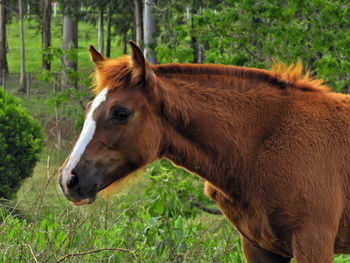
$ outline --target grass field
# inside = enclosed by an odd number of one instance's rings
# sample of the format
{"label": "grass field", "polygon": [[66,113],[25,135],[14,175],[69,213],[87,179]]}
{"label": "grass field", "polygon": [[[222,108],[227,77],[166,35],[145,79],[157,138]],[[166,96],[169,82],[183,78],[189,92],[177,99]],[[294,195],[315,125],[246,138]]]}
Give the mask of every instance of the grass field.
{"label": "grass field", "polygon": [[[212,262],[244,262],[238,234],[222,215],[209,215],[192,206],[189,201],[189,194],[193,194],[209,207],[216,208],[215,204],[202,194],[203,183],[193,176],[181,171],[157,164],[148,168],[145,175],[134,184],[113,195],[108,199],[100,198],[92,206],[74,207],[64,198],[57,184],[57,170],[75,141],[77,130],[67,137],[60,154],[52,141],[45,149],[32,177],[25,180],[17,195],[17,200],[0,202],[0,262]],[[19,95],[24,105],[45,127],[54,116],[55,112],[47,85],[38,82],[34,85],[33,95],[28,99],[25,94]],[[26,65],[28,71],[39,74],[41,66],[41,38],[35,22],[25,21]],[[89,72],[93,69],[87,48],[91,44],[97,44],[97,31],[95,25],[79,24],[79,70]],[[10,72],[19,72],[20,62],[19,25],[14,20],[8,28],[9,62]],[[60,18],[55,18],[52,24],[53,46],[61,47],[62,26]],[[112,58],[121,55],[121,50],[116,39],[112,44]],[[350,256],[335,256],[335,262],[350,262]],[[57,60],[52,67],[54,71],[60,71],[60,65]],[[10,87],[11,93],[15,94],[16,87]],[[72,117],[65,122],[76,120]]]}

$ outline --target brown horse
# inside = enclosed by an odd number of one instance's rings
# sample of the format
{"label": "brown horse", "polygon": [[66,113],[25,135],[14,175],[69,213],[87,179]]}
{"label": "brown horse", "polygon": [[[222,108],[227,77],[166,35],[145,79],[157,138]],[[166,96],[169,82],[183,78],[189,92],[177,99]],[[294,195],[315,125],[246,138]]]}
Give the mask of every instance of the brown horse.
{"label": "brown horse", "polygon": [[289,262],[293,256],[296,262],[333,262],[333,253],[350,253],[350,96],[333,93],[319,81],[302,74],[301,63],[288,68],[281,64],[275,65],[271,71],[219,65],[183,65],[179,64],[149,65],[138,46],[131,42],[132,55],[112,60],[105,58],[90,46],[91,57],[96,66],[96,97],[87,107],[84,127],[72,152],[60,170],[59,182],[65,196],[75,204],[79,205],[93,202],[98,192],[149,163],[162,158],[168,158],[177,165],[188,169],[206,181],[206,191],[241,234],[245,256],[248,262]]}

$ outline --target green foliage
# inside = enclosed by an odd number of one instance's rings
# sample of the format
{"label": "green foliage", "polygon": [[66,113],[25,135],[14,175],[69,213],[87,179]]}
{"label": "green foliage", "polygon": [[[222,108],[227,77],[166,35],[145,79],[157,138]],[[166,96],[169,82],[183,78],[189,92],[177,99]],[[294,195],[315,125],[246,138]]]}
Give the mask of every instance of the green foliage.
{"label": "green foliage", "polygon": [[[33,180],[38,178],[29,178],[26,186],[30,191],[23,189],[27,198],[32,197],[32,201],[24,207],[23,200],[15,207],[22,212],[22,217],[18,218],[14,214],[15,209],[8,209],[0,203],[0,262],[34,262],[33,254],[38,262],[57,262],[65,257],[67,262],[191,262],[225,262],[238,263],[245,262],[242,251],[239,236],[224,216],[210,215],[190,207],[187,201],[181,201],[183,196],[181,183],[183,180],[197,184],[195,177],[177,168],[173,168],[169,162],[162,161],[148,167],[144,180],[149,178],[150,182],[141,181],[133,185],[129,191],[115,195],[110,201],[97,200],[97,203],[82,207],[74,207],[61,197],[61,193],[55,191],[57,182],[54,176],[42,176],[40,182]],[[198,185],[191,188],[195,195],[202,194],[203,185],[198,180]],[[335,257],[335,262],[350,262],[350,257],[345,255]],[[145,190],[141,190],[145,183],[149,187]],[[38,197],[38,191],[46,194]],[[47,185],[51,185],[52,190],[46,189]],[[171,200],[173,205],[168,205]]]}
{"label": "green foliage", "polygon": [[[196,12],[191,12],[192,19],[186,19],[184,7],[178,14],[178,5],[167,5],[166,11],[162,10],[158,11],[158,18],[167,15],[169,20],[158,21],[166,27],[172,30],[162,31],[159,41],[158,57],[161,62],[188,62],[193,60],[193,51],[196,47],[201,51],[204,62],[263,68],[269,68],[273,59],[289,63],[301,60],[307,69],[309,69],[319,77],[324,79],[337,91],[349,92],[350,82],[348,74],[350,66],[350,26],[348,2],[343,0],[339,1],[319,0],[307,1],[291,0],[287,1],[265,0],[260,1],[242,0],[237,1],[227,0],[214,7],[200,5]],[[198,42],[190,41],[194,37]]]}
{"label": "green foliage", "polygon": [[[147,257],[145,257],[145,262],[158,262],[173,261],[178,262],[205,261],[223,262],[228,258],[236,258],[241,260],[235,262],[243,262],[241,248],[237,242],[238,237],[228,222],[213,236],[205,234],[208,226],[204,226],[202,222],[195,217],[202,212],[192,207],[191,202],[194,196],[198,200],[203,200],[203,203],[208,204],[212,202],[203,193],[203,182],[193,175],[179,168],[174,167],[168,160],[163,160],[150,166],[146,172],[146,176],[150,176],[152,182],[144,194],[150,199],[142,208],[142,225],[139,221],[133,224],[143,237],[142,242],[137,244]],[[222,231],[231,233],[232,243],[226,244],[225,235]],[[204,255],[201,251],[206,251]]]}
{"label": "green foliage", "polygon": [[[42,71],[39,76],[39,80],[54,84],[56,88],[55,92],[51,92],[49,98],[49,105],[54,107],[58,116],[56,118],[69,116],[71,118],[77,119],[77,123],[76,127],[79,129],[83,126],[85,107],[85,103],[93,98],[90,88],[91,86],[91,80],[90,76],[76,71],[72,68],[66,67],[64,70],[69,82],[74,84],[77,83],[76,87],[68,85],[68,87],[64,87],[57,77],[54,72],[47,70]],[[42,51],[49,55],[46,58],[51,64],[58,60],[61,60],[62,56],[66,56],[67,59],[77,62],[78,60],[76,49],[64,50],[60,48],[50,47]],[[80,107],[76,107],[78,103]]]}
{"label": "green foliage", "polygon": [[35,164],[39,158],[39,155],[43,148],[44,137],[42,128],[39,123],[32,118],[25,109],[21,107],[16,99],[1,89],[0,90],[0,158],[1,162],[0,169],[0,197],[9,199],[15,195],[17,190],[24,179],[32,174]]}
{"label": "green foliage", "polygon": [[[30,214],[23,215],[24,219],[19,219],[10,214],[5,214],[0,208],[0,262],[10,262],[31,261],[32,257],[28,245],[30,245],[39,262],[56,262],[68,254],[100,250],[100,252],[94,252],[81,256],[72,256],[71,262],[136,262],[135,255],[139,262],[244,262],[238,234],[223,216],[205,214],[190,205],[188,200],[189,194],[184,191],[193,179],[195,183],[190,186],[191,194],[203,196],[208,204],[213,202],[203,195],[203,184],[191,175],[181,169],[175,168],[168,161],[161,161],[147,168],[145,178],[151,178],[146,190],[134,189],[135,185],[127,192],[116,194],[109,202],[98,200],[99,203],[77,209],[61,198],[61,203],[60,207],[51,204],[51,212],[38,216],[42,209],[32,209]],[[46,203],[45,198],[40,201],[35,199],[34,203]],[[35,186],[45,191],[45,187],[39,186],[35,182]],[[54,198],[51,193],[50,202]],[[42,185],[47,185],[46,180]]]}

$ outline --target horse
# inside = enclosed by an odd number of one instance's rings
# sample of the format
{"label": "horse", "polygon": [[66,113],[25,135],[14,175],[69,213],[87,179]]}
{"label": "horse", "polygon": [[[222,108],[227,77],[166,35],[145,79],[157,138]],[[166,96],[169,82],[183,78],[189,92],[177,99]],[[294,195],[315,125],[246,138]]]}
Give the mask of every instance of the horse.
{"label": "horse", "polygon": [[308,262],[333,262],[334,253],[350,254],[350,96],[332,92],[322,81],[303,72],[302,64],[298,63],[287,66],[282,63],[275,63],[270,70],[223,65],[199,64],[174,64],[152,65],[145,58],[140,48],[131,40],[131,55],[115,59],[107,59],[90,46],[91,59],[95,65],[95,88],[96,98],[87,105],[84,126],[72,151],[59,170],[59,183],[66,198],[76,205],[90,204],[95,200],[97,193],[156,160],[167,158],[177,165],[192,172],[205,180],[205,191],[217,204],[223,213],[241,235],[243,251],[247,262],[289,262],[293,257],[297,263]]}

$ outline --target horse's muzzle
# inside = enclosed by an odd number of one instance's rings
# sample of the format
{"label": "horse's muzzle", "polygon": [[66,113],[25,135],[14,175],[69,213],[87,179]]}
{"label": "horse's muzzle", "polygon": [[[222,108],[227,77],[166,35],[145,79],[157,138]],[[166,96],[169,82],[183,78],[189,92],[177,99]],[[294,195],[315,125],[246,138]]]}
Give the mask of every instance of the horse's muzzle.
{"label": "horse's muzzle", "polygon": [[65,197],[73,203],[73,204],[78,205],[89,204],[95,201],[98,190],[99,183],[98,182],[98,176],[92,176],[92,171],[88,172],[83,176],[81,172],[77,169],[73,169],[70,173],[65,169],[60,169],[59,174],[59,184]]}

